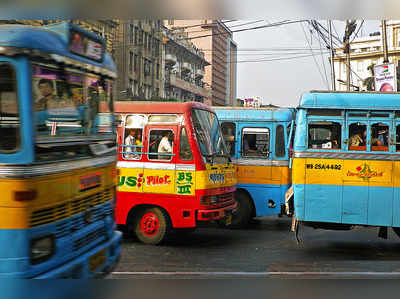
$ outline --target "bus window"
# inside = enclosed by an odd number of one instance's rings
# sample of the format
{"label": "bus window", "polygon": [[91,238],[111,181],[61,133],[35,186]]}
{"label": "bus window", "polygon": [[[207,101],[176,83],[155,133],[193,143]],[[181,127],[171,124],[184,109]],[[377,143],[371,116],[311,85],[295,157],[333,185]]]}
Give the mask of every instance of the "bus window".
{"label": "bus window", "polygon": [[180,136],[179,147],[179,158],[184,161],[189,161],[193,159],[193,155],[192,152],[188,138],[186,131],[187,130],[183,127],[182,127]]}
{"label": "bus window", "polygon": [[309,136],[308,137],[308,148],[313,149],[341,149],[341,123],[326,121],[328,122],[313,122],[309,123],[308,132]]}
{"label": "bus window", "polygon": [[235,136],[236,128],[235,123],[228,122],[224,122],[221,124],[222,134],[223,134],[228,153],[229,153],[230,157],[233,157],[235,153]]}
{"label": "bus window", "polygon": [[143,129],[145,122],[145,117],[142,115],[128,115],[126,119],[124,143],[123,152],[125,152],[124,159],[131,160],[141,160],[141,152],[143,152]]}
{"label": "bus window", "polygon": [[282,125],[278,125],[276,129],[275,148],[275,153],[276,157],[284,157],[285,155],[285,142],[284,129]]}
{"label": "bus window", "polygon": [[371,151],[388,151],[389,149],[388,144],[389,126],[386,124],[380,123],[376,123],[371,126]]}
{"label": "bus window", "polygon": [[174,123],[178,122],[178,115],[167,115],[163,114],[165,115],[150,115],[148,118],[148,123]]}
{"label": "bus window", "polygon": [[7,63],[0,63],[0,136],[1,134],[0,143],[0,153],[8,153],[16,151],[20,144],[19,124],[20,124],[19,118],[17,94],[16,89],[16,75],[12,66]]}
{"label": "bus window", "polygon": [[400,125],[397,125],[396,128],[396,152],[399,152],[400,150]]}
{"label": "bus window", "polygon": [[149,160],[166,160],[170,161],[172,159],[174,134],[172,130],[151,130],[150,133],[149,142],[148,147],[149,145],[148,153]]}
{"label": "bus window", "polygon": [[269,156],[270,133],[268,128],[243,128],[242,149],[242,157],[255,157],[268,158]]}
{"label": "bus window", "polygon": [[349,135],[348,148],[349,150],[358,151],[366,151],[366,136],[367,129],[366,125],[359,123],[354,123],[349,126]]}
{"label": "bus window", "polygon": [[124,159],[131,160],[140,160],[141,158],[141,154],[143,145],[142,134],[142,130],[140,129],[127,129],[125,133],[124,152],[125,152],[124,157]]}

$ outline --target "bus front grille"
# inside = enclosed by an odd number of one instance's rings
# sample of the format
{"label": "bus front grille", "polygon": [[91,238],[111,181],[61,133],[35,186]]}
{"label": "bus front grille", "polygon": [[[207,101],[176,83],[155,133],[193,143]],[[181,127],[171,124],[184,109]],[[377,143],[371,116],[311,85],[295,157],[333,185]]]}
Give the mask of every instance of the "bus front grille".
{"label": "bus front grille", "polygon": [[56,205],[42,209],[31,212],[30,225],[32,227],[34,227],[51,223],[65,219],[73,216],[90,208],[94,208],[99,205],[113,199],[113,192],[112,188],[100,192],[86,197],[76,199],[65,203]]}

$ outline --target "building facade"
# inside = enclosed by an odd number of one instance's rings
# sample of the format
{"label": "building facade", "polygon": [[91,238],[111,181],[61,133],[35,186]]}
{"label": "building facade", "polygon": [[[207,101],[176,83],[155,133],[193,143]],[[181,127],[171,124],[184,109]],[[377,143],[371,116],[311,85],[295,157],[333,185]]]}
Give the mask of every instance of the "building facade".
{"label": "building facade", "polygon": [[236,44],[233,40],[233,33],[224,23],[218,20],[167,20],[163,22],[166,27],[174,31],[182,30],[186,32],[189,39],[195,46],[205,52],[205,59],[212,64],[205,69],[204,81],[211,86],[211,98],[204,102],[211,105],[226,106],[232,106],[236,104],[237,76],[237,48]]}
{"label": "building facade", "polygon": [[[364,86],[363,81],[367,78],[372,76],[372,72],[367,68],[372,65],[383,64],[382,27],[380,31],[372,33],[367,36],[356,38],[350,44],[350,66],[352,70],[350,74],[351,80],[351,91],[366,90],[366,86]],[[400,53],[400,21],[391,20],[387,22],[387,34],[388,56],[389,62],[396,64],[397,68],[399,67]],[[336,85],[336,89],[342,91],[346,91],[346,76],[347,72],[346,55],[344,52],[344,48],[337,48],[335,54],[334,61]]]}
{"label": "building facade", "polygon": [[175,99],[181,101],[195,101],[205,103],[211,96],[211,87],[204,81],[205,69],[206,66],[210,65],[205,59],[204,53],[193,44],[188,38],[187,33],[183,30],[172,31],[164,26],[163,69],[163,77],[165,84],[163,97],[166,99]]}
{"label": "building facade", "polygon": [[162,97],[163,93],[162,66],[163,62],[162,55],[162,23],[158,20],[120,20],[116,44],[115,58],[118,70],[117,89],[117,100],[133,100],[137,99],[144,100],[148,100]]}

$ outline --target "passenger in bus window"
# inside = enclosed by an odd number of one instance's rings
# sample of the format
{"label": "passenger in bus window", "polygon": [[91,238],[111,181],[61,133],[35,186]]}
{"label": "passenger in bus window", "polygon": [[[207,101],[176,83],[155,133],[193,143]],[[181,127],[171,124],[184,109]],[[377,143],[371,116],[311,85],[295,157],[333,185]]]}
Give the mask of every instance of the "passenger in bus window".
{"label": "passenger in bus window", "polygon": [[126,159],[133,159],[135,158],[133,154],[129,154],[132,152],[134,152],[134,148],[132,146],[136,145],[135,137],[135,133],[133,129],[129,130],[128,131],[128,135],[125,139],[125,144],[126,146],[124,151],[128,153],[124,155],[125,160]]}
{"label": "passenger in bus window", "polygon": [[[164,131],[162,135],[163,136],[158,146],[158,153],[164,154],[167,153],[172,153],[172,146],[169,141],[170,133],[169,131]],[[160,155],[160,159],[164,159],[168,160],[171,158],[167,155]]]}
{"label": "passenger in bus window", "polygon": [[366,136],[366,129],[362,132],[354,133],[349,139],[349,146],[363,146],[367,143],[365,142]]}
{"label": "passenger in bus window", "polygon": [[41,79],[38,84],[38,88],[42,97],[36,102],[35,107],[36,111],[48,110],[50,102],[56,102],[56,97],[54,87],[54,83],[52,80],[48,79]]}

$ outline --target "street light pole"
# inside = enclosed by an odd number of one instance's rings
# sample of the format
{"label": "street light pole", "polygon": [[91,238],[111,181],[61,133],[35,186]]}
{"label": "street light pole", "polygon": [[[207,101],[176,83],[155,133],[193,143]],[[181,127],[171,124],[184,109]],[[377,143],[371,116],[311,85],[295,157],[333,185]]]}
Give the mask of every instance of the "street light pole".
{"label": "street light pole", "polygon": [[[345,41],[346,59],[347,70],[346,75],[346,90],[349,91],[350,91],[350,50],[349,35],[346,35],[345,38],[346,38]],[[346,23],[346,31],[349,27],[349,20],[347,20]]]}
{"label": "street light pole", "polygon": [[334,62],[333,60],[334,56],[334,52],[332,38],[332,21],[330,20],[328,20],[328,25],[330,41],[330,51],[331,69],[331,78],[332,90],[335,91],[336,91],[335,77]]}
{"label": "street light pole", "polygon": [[383,58],[383,63],[387,63],[389,62],[388,57],[387,41],[386,26],[386,20],[382,20],[381,24],[382,26],[382,40],[383,52],[384,60]]}

